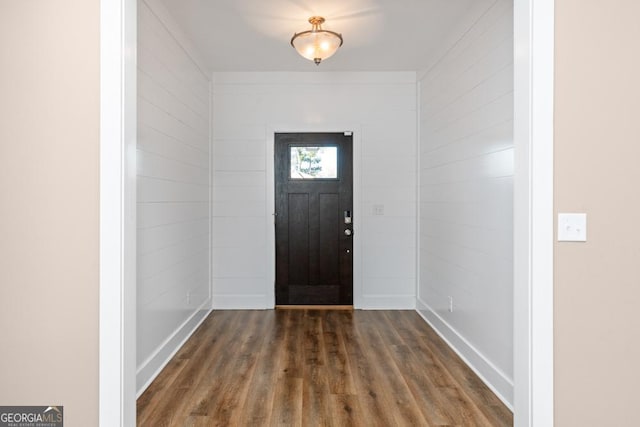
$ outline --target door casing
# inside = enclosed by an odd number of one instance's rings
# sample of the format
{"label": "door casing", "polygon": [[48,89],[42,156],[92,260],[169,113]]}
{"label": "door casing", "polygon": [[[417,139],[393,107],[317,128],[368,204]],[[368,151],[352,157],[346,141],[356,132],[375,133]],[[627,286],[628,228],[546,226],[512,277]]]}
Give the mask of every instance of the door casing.
{"label": "door casing", "polygon": [[[351,232],[352,222],[346,224],[342,212],[349,212],[351,216],[354,210],[352,192],[353,170],[353,131],[334,133],[277,133],[274,159],[275,167],[276,209],[278,213],[275,218],[276,242],[280,238],[280,246],[276,245],[276,303],[280,305],[312,304],[323,305],[352,305],[353,285],[353,234],[345,235],[343,229]],[[291,148],[296,146],[334,146],[337,150],[337,179],[321,180],[312,179],[306,180],[293,179],[290,175]],[[292,257],[297,255],[291,252],[290,246],[299,236],[290,234],[291,226],[301,225],[295,221],[291,223],[290,196],[301,192],[307,195],[307,220],[311,221],[317,213],[318,232],[312,233],[314,226],[309,221],[306,225],[306,234],[309,240],[304,259],[307,263],[306,283],[296,283],[291,278]],[[322,206],[322,195],[328,192],[334,196],[337,204],[335,209],[328,210]],[[323,262],[330,262],[324,266],[337,266],[336,276],[330,279],[331,283],[326,283],[323,277]],[[323,248],[322,225],[332,228],[334,233],[328,234],[329,240],[324,242],[330,245],[332,241],[337,247]],[[303,289],[303,295],[295,295],[295,289]],[[318,294],[316,286],[320,286],[325,289]],[[309,292],[316,294],[311,299]],[[330,295],[337,290],[338,295]],[[305,281],[301,276],[298,280]]]}
{"label": "door casing", "polygon": [[[553,80],[554,0],[514,0],[515,68],[515,112],[516,159],[515,216],[515,231],[520,237],[515,246],[516,286],[515,310],[523,310],[527,313],[514,321],[515,336],[524,337],[515,343],[515,427],[536,426],[553,426],[553,335],[548,332],[553,330],[553,253],[546,250],[553,247],[553,213],[548,208],[553,205]],[[123,316],[135,305],[135,275],[130,274],[135,265],[125,268],[123,254],[135,253],[135,228],[130,228],[131,201],[126,198],[136,184],[130,181],[126,166],[134,163],[135,153],[128,138],[137,132],[135,116],[137,94],[135,85],[137,0],[100,1],[101,74],[101,127],[111,124],[113,132],[101,132],[100,139],[100,230],[100,346],[99,422],[101,426],[135,426],[135,326]],[[333,124],[320,130],[339,131],[350,129],[354,131],[354,206],[360,206],[360,128],[353,124]],[[354,222],[354,307],[362,305],[362,281],[358,222]],[[267,139],[267,158],[273,158],[273,132],[318,131],[318,127],[294,125],[270,126]],[[267,184],[267,229],[272,231],[273,188]],[[267,248],[268,270],[267,277],[275,278],[275,251]],[[275,306],[275,294],[272,280],[266,298]],[[273,182],[273,165],[267,162],[267,182]],[[266,247],[274,248],[274,232]],[[534,295],[534,288],[542,291]]]}
{"label": "door casing", "polygon": [[268,126],[266,135],[267,181],[267,241],[266,257],[267,261],[267,272],[265,285],[266,305],[267,310],[276,306],[275,291],[275,229],[274,225],[275,201],[275,166],[274,161],[275,133],[315,133],[322,132],[331,133],[352,132],[353,156],[353,305],[355,309],[362,308],[362,251],[360,238],[362,217],[361,211],[361,125],[355,124],[328,123],[320,125],[274,125]]}

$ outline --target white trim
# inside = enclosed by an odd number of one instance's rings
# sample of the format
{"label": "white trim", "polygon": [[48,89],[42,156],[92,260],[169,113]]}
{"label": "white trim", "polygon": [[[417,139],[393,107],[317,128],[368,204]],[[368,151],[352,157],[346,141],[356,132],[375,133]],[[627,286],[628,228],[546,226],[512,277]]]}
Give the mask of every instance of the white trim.
{"label": "white trim", "polygon": [[448,345],[480,378],[496,395],[509,409],[513,410],[513,395],[514,385],[510,378],[481,353],[476,347],[461,335],[428,305],[418,297],[417,304],[417,311],[432,328]]}
{"label": "white trim", "polygon": [[416,310],[416,296],[412,294],[410,295],[370,295],[362,295],[362,304],[356,308],[361,308],[365,310]]}
{"label": "white trim", "polygon": [[421,176],[422,172],[421,167],[421,116],[421,79],[416,80],[416,152],[415,150],[416,164],[415,182],[416,188],[416,217],[415,222],[416,226],[415,245],[416,250],[415,259],[415,285],[414,292],[415,306],[418,307],[420,292],[421,268],[421,214],[422,210],[421,195]]}
{"label": "white trim", "polygon": [[244,310],[255,309],[259,310],[264,309],[274,308],[275,304],[270,297],[270,296],[262,294],[254,295],[243,295],[215,294],[213,296],[213,303],[212,308],[215,310]]}
{"label": "white trim", "polygon": [[515,427],[553,427],[553,186],[553,110],[554,0],[514,0],[514,132],[515,154],[514,231],[514,416]]}
{"label": "white trim", "polygon": [[135,0],[101,1],[100,6],[100,223],[100,279],[99,384],[99,424],[104,427],[121,426],[134,426],[136,422],[135,375],[136,291],[135,190],[136,86],[136,33],[137,21]]}
{"label": "white trim", "polygon": [[368,310],[415,310],[416,306],[416,297],[414,294],[400,295],[383,295],[367,294],[362,296],[362,302],[357,308]]}
{"label": "white trim", "polygon": [[265,213],[266,221],[266,246],[265,250],[266,268],[266,278],[265,287],[266,297],[264,309],[274,308],[276,304],[275,295],[275,264],[276,260],[275,251],[275,163],[275,133],[279,132],[272,126],[267,126],[265,136],[265,144],[266,154],[265,165],[266,181],[265,185],[266,201]]}
{"label": "white trim", "polygon": [[213,295],[213,283],[214,273],[213,256],[214,234],[213,220],[214,206],[214,164],[213,135],[214,131],[213,124],[214,117],[213,108],[214,103],[213,96],[213,85],[212,76],[210,76],[208,85],[209,89],[209,124],[208,128],[209,132],[208,138],[209,144],[209,223],[209,274],[208,281],[209,289],[208,298],[210,303],[210,307],[213,308],[214,304]]}
{"label": "white trim", "polygon": [[231,72],[215,72],[213,79],[215,83],[221,85],[240,84],[245,85],[284,84],[288,85],[294,83],[298,85],[305,85],[309,84],[338,86],[343,85],[399,84],[416,84],[416,71],[381,71],[365,72],[359,71],[341,72],[337,71],[325,72],[285,72],[279,71],[253,72],[243,72],[233,71]]}
{"label": "white trim", "polygon": [[339,124],[330,123],[317,125],[302,124],[298,125],[267,125],[265,142],[266,146],[266,194],[267,240],[266,256],[267,262],[267,279],[265,284],[266,294],[268,299],[266,308],[273,308],[275,304],[275,229],[273,221],[273,214],[275,210],[274,146],[276,133],[309,132],[339,132],[352,131],[353,153],[353,276],[353,302],[354,308],[363,308],[362,256],[361,229],[362,216],[361,211],[362,207],[361,188],[361,170],[362,148],[361,144],[362,128],[360,124]]}
{"label": "white trim", "polygon": [[206,319],[212,311],[209,307],[211,301],[207,300],[170,336],[156,349],[151,356],[141,364],[136,373],[136,382],[138,386],[136,398],[140,397],[162,370],[171,360],[180,349]]}

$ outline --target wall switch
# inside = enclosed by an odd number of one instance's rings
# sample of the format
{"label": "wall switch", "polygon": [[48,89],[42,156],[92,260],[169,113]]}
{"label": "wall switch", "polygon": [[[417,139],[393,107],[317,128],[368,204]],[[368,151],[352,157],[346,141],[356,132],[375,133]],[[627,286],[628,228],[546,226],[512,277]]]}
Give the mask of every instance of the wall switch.
{"label": "wall switch", "polygon": [[575,242],[585,242],[587,239],[587,234],[586,213],[559,213],[558,218],[558,241]]}
{"label": "wall switch", "polygon": [[383,216],[384,214],[384,205],[382,204],[376,204],[374,205],[373,206],[373,212],[372,212],[374,216]]}
{"label": "wall switch", "polygon": [[449,304],[448,310],[449,312],[453,312],[453,298],[452,296],[448,296]]}

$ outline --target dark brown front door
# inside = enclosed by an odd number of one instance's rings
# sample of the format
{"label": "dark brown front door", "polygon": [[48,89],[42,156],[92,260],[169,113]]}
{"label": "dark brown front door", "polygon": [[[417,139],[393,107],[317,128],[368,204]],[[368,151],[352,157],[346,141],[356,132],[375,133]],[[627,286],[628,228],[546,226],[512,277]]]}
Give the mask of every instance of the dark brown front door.
{"label": "dark brown front door", "polygon": [[353,267],[353,216],[352,137],[350,133],[277,133],[275,137],[276,279],[276,305],[351,305],[353,301],[352,271]]}

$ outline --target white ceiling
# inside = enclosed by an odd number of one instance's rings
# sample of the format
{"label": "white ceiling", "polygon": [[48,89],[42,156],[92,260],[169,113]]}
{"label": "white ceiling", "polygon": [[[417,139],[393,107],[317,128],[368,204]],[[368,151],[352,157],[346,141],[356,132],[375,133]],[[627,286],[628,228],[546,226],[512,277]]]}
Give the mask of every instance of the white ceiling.
{"label": "white ceiling", "polygon": [[[211,71],[370,71],[403,71],[420,70],[434,63],[495,0],[161,0],[200,52]],[[310,29],[307,19],[315,14],[327,18],[323,28],[342,33],[345,43],[335,55],[318,66],[299,56],[289,43],[293,33]]]}

